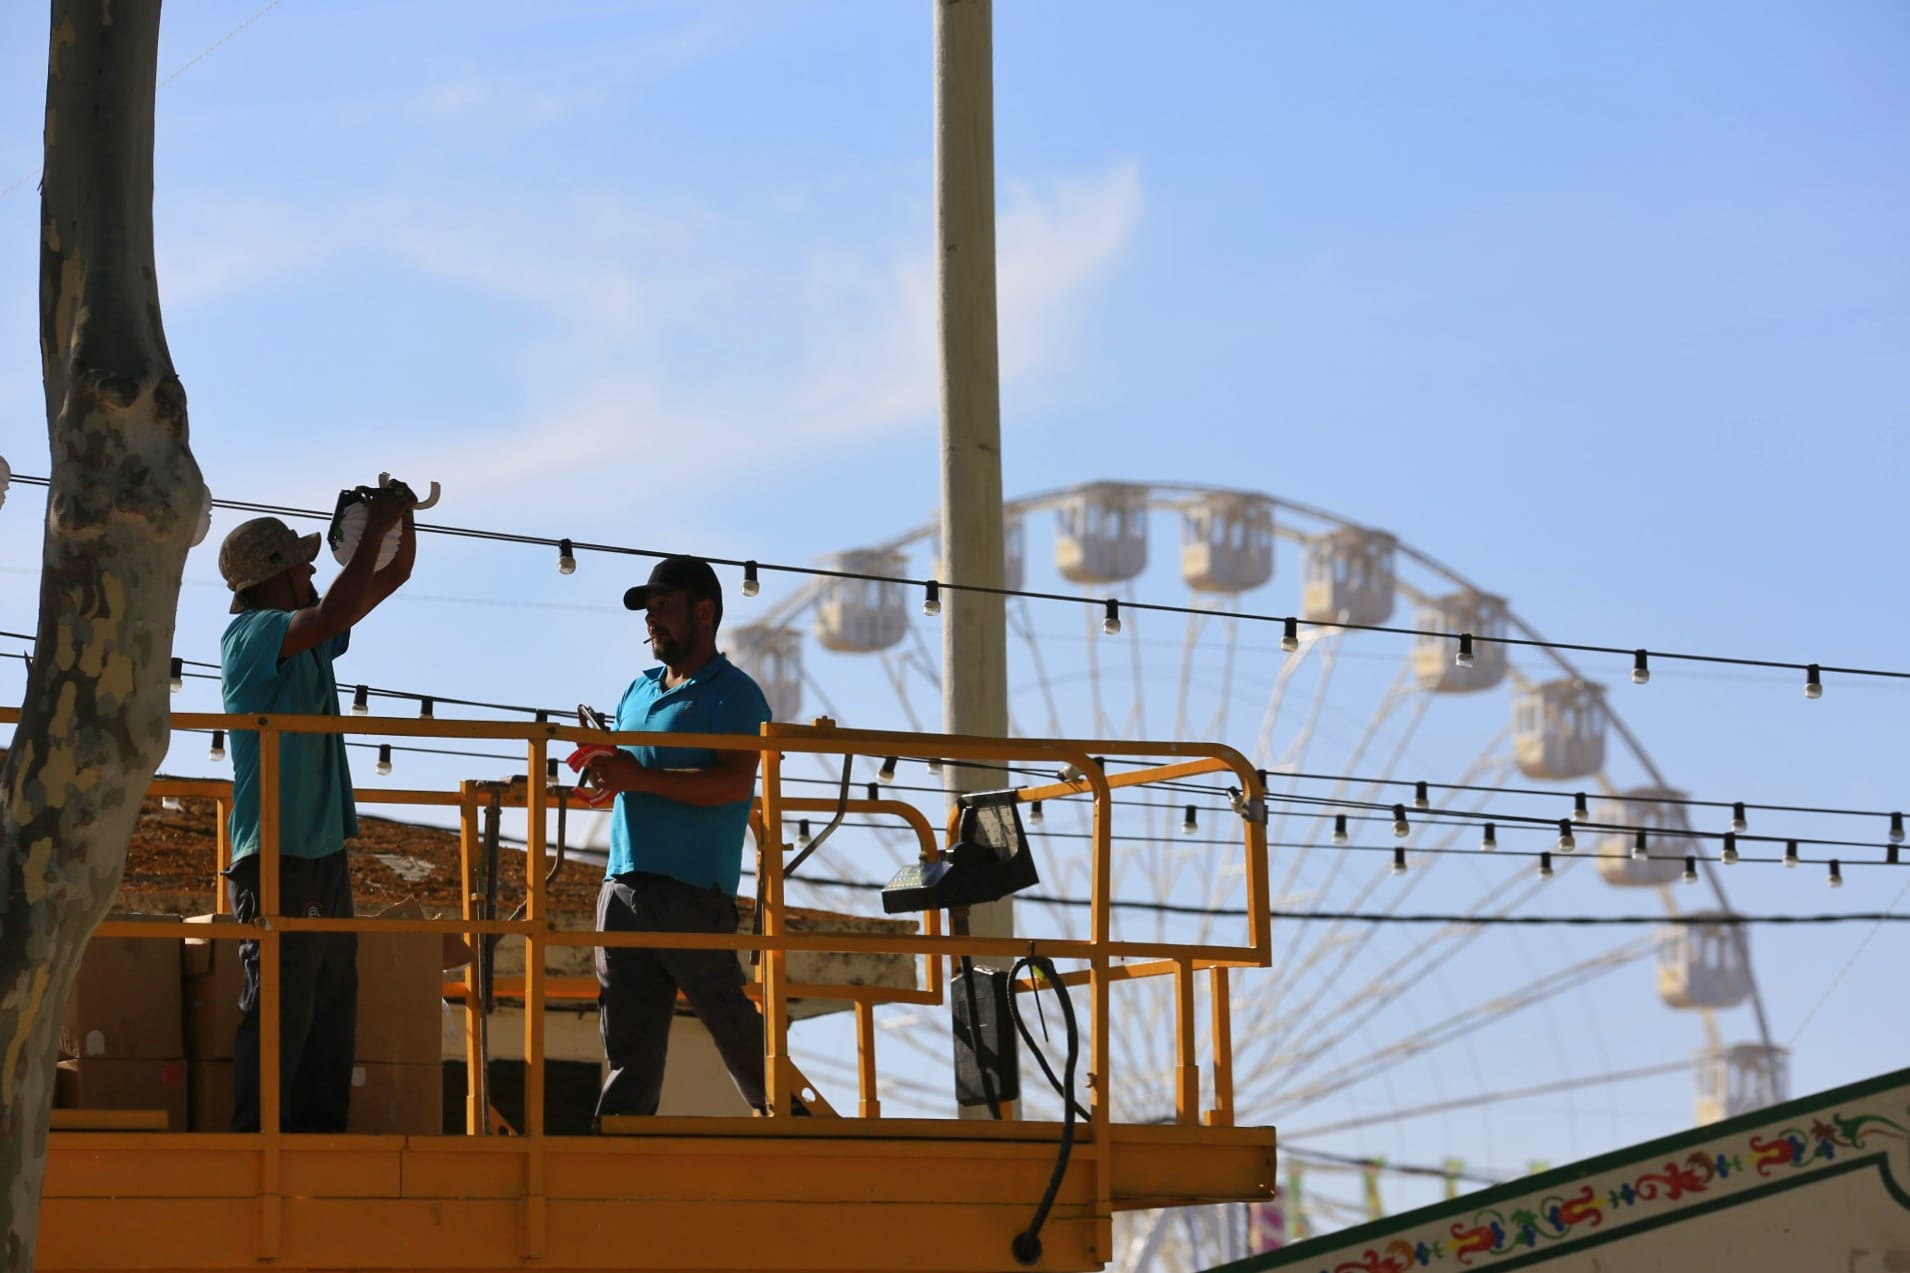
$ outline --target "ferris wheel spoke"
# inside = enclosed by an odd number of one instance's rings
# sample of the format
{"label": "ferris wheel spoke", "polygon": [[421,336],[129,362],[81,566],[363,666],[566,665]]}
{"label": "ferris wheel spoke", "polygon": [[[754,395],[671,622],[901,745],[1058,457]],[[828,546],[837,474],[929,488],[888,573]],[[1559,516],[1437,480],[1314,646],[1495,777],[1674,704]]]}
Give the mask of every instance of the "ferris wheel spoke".
{"label": "ferris wheel spoke", "polygon": [[1174,739],[1186,739],[1191,735],[1189,712],[1190,684],[1201,633],[1205,626],[1206,616],[1197,612],[1188,614],[1182,649],[1175,714]]}
{"label": "ferris wheel spoke", "polygon": [[1655,1065],[1574,1077],[1522,1087],[1479,1092],[1466,1096],[1414,1106],[1388,1109],[1365,1116],[1292,1131],[1282,1130],[1283,1137],[1294,1140],[1398,1123],[1415,1118],[1588,1088],[1603,1088],[1621,1083],[1685,1072],[1694,1068],[1691,1060],[1679,1060]]}
{"label": "ferris wheel spoke", "polygon": [[1040,687],[1047,716],[1046,734],[1052,738],[1065,734],[1053,686],[1048,677],[1035,631],[1027,612],[1027,601],[1021,600],[1009,612],[1009,625],[1023,641],[1028,649]]}
{"label": "ferris wheel spoke", "polygon": [[912,732],[923,733],[923,726],[909,695],[907,681],[908,666],[906,660],[897,656],[890,651],[884,650],[879,653],[878,660],[893,690]]}
{"label": "ferris wheel spoke", "polygon": [[[1144,674],[1140,652],[1140,613],[1135,613],[1128,623],[1130,638],[1127,646],[1133,694],[1125,737],[1136,740],[1148,737]],[[1127,599],[1131,604],[1134,594],[1133,584],[1126,589]]]}
{"label": "ferris wheel spoke", "polygon": [[[1228,617],[1220,620],[1220,627],[1224,634],[1221,684],[1227,687],[1232,685],[1237,650],[1238,620]],[[1224,691],[1217,695],[1215,711],[1210,718],[1206,732],[1207,737],[1216,739],[1225,738],[1232,696]]]}
{"label": "ferris wheel spoke", "polygon": [[[1303,1088],[1283,1092],[1277,1108],[1290,1108],[1299,1103],[1319,1099],[1385,1072],[1400,1062],[1560,994],[1575,990],[1599,977],[1654,953],[1656,939],[1646,938],[1628,942],[1556,973],[1546,981],[1497,997],[1361,1057],[1340,1064],[1332,1077]],[[1295,1060],[1294,1070],[1322,1054],[1317,1048]]]}

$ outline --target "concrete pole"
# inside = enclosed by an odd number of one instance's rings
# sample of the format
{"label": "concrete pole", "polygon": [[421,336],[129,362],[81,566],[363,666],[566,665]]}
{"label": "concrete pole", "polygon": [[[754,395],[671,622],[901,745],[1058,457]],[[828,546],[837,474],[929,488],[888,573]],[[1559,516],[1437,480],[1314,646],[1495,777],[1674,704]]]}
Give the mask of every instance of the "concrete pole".
{"label": "concrete pole", "polygon": [[[997,335],[992,76],[992,0],[934,0],[936,238],[940,353],[941,478],[941,569],[944,580],[1000,588],[1005,578]],[[942,599],[943,728],[951,734],[1002,736],[1008,734],[1005,603],[1000,597],[948,591]],[[1013,933],[1012,903],[1006,900],[972,908],[967,925],[975,935],[1001,936]],[[1003,774],[949,764],[944,771],[950,793],[1005,785]],[[969,1107],[962,1116],[988,1118],[986,1108]]]}

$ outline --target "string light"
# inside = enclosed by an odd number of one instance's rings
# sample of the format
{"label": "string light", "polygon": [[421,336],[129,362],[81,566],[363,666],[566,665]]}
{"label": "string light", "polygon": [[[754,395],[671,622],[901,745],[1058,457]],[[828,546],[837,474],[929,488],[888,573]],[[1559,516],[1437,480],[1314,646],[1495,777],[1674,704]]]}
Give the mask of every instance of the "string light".
{"label": "string light", "polygon": [[799,848],[808,846],[812,841],[809,819],[800,819],[798,825],[796,843]]}
{"label": "string light", "polygon": [[1418,810],[1427,810],[1431,807],[1430,803],[1428,785],[1427,781],[1417,781],[1415,788],[1415,794],[1413,802],[1413,807]]}
{"label": "string light", "polygon": [[1699,878],[1697,869],[1695,856],[1687,855],[1684,859],[1684,865],[1682,873],[1682,882],[1688,885],[1696,884]]}
{"label": "string light", "polygon": [[1391,874],[1398,876],[1406,874],[1407,868],[1406,849],[1402,846],[1395,846],[1391,869]]}
{"label": "string light", "polygon": [[1886,864],[1892,866],[1896,866],[1900,864],[1899,854],[1900,850],[1899,846],[1893,844],[1886,846]]}
{"label": "string light", "polygon": [[1631,676],[1632,683],[1639,685],[1644,685],[1649,683],[1651,676],[1649,668],[1647,651],[1641,648],[1634,651],[1634,660]]}
{"label": "string light", "polygon": [[1538,871],[1540,880],[1550,880],[1555,876],[1550,852],[1541,850]]}
{"label": "string light", "polygon": [[1739,854],[1737,846],[1735,833],[1728,833],[1724,834],[1720,857],[1721,863],[1728,866],[1737,864],[1739,860]]}
{"label": "string light", "polygon": [[1904,816],[1902,812],[1891,812],[1889,822],[1889,839],[1892,844],[1902,843],[1905,837],[1904,826]]}
{"label": "string light", "polygon": [[1748,831],[1748,821],[1746,815],[1746,807],[1744,802],[1735,802],[1732,807],[1733,812],[1730,824],[1731,831],[1741,833]]}
{"label": "string light", "polygon": [[554,757],[548,757],[546,765],[546,784],[554,784],[558,783],[560,776],[559,761]]}
{"label": "string light", "polygon": [[217,762],[225,760],[226,756],[225,741],[225,731],[221,729],[215,729],[212,734],[208,755],[210,760]]}
{"label": "string light", "polygon": [[368,701],[369,689],[367,685],[361,684],[356,687],[350,713],[356,716],[364,716],[369,714]]}
{"label": "string light", "polygon": [[1184,817],[1181,825],[1181,833],[1192,836],[1198,829],[1197,820],[1197,810],[1195,805],[1190,804],[1185,807]]}
{"label": "string light", "polygon": [[1475,661],[1472,634],[1468,632],[1460,634],[1459,645],[1455,658],[1455,664],[1462,668],[1470,668],[1475,665]]}
{"label": "string light", "polygon": [[421,697],[419,708],[419,718],[424,719],[434,719],[434,700],[429,697]]}
{"label": "string light", "polygon": [[572,541],[565,537],[559,542],[558,570],[561,575],[570,575],[574,573],[577,567]]}
{"label": "string light", "polygon": [[1581,822],[1588,821],[1590,816],[1585,792],[1577,792],[1574,796],[1574,802],[1571,814],[1571,820]]}
{"label": "string light", "polygon": [[392,746],[388,743],[379,744],[376,766],[376,772],[381,775],[389,775],[392,771]]}
{"label": "string light", "polygon": [[1818,664],[1812,663],[1807,666],[1804,694],[1807,699],[1815,700],[1821,698],[1823,691],[1821,680],[1820,668]]}
{"label": "string light", "polygon": [[1106,635],[1118,635],[1122,629],[1122,624],[1119,615],[1119,601],[1113,598],[1108,598],[1105,602],[1105,608],[1102,629]]}
{"label": "string light", "polygon": [[1841,888],[1843,884],[1840,861],[1834,858],[1829,861],[1827,885],[1832,888]]}
{"label": "string light", "polygon": [[1791,868],[1797,867],[1800,862],[1798,851],[1798,841],[1791,840],[1786,843],[1783,859],[1784,866]]}
{"label": "string light", "polygon": [[1640,861],[1648,860],[1649,856],[1647,845],[1647,833],[1643,828],[1636,831],[1630,854],[1631,860]]}
{"label": "string light", "polygon": [[746,597],[756,597],[760,591],[760,583],[758,575],[758,563],[753,560],[747,560],[743,566],[744,574],[741,586],[741,594]]}
{"label": "string light", "polygon": [[898,757],[890,756],[885,758],[878,772],[878,781],[885,784],[894,782]]}
{"label": "string light", "polygon": [[1027,820],[1030,827],[1042,827],[1045,822],[1045,815],[1043,809],[1043,802],[1038,800],[1030,803]]}
{"label": "string light", "polygon": [[1334,827],[1331,836],[1332,843],[1336,845],[1347,845],[1350,841],[1347,814],[1341,813],[1335,816]]}
{"label": "string light", "polygon": [[170,659],[169,679],[171,692],[178,693],[183,690],[183,658],[175,656]]}
{"label": "string light", "polygon": [[925,616],[932,617],[940,616],[942,609],[942,604],[940,598],[940,586],[937,580],[931,579],[925,582],[925,595],[921,610]]}
{"label": "string light", "polygon": [[930,758],[925,762],[927,772],[931,775],[940,775],[943,771],[943,763],[941,759],[937,758]]}
{"label": "string light", "polygon": [[1480,846],[1483,852],[1495,852],[1498,848],[1498,843],[1496,835],[1496,824],[1488,821],[1485,825]]}
{"label": "string light", "polygon": [[1558,832],[1557,851],[1566,854],[1572,853],[1576,847],[1570,819],[1561,818],[1558,822]]}
{"label": "string light", "polygon": [[1299,645],[1297,626],[1297,619],[1293,617],[1286,617],[1283,623],[1283,632],[1280,642],[1281,650],[1288,653],[1297,652]]}
{"label": "string light", "polygon": [[878,801],[882,798],[879,793],[879,785],[875,782],[870,782],[866,784],[866,799],[872,802]]}
{"label": "string light", "polygon": [[1410,825],[1407,819],[1404,805],[1396,803],[1393,807],[1393,831],[1396,837],[1406,837],[1410,832]]}

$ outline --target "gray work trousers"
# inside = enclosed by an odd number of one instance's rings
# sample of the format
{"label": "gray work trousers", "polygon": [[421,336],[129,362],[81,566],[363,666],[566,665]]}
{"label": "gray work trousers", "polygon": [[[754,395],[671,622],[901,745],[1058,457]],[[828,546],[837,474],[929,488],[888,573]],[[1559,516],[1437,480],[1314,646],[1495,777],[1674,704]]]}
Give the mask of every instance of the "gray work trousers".
{"label": "gray work trousers", "polygon": [[[745,976],[734,950],[649,949],[600,947],[596,951],[601,1033],[609,1068],[596,1109],[597,1115],[654,1115],[658,1109],[671,1026],[679,989],[715,1042],[740,1095],[755,1109],[764,1107],[764,1033],[761,1013],[744,993]],[[597,905],[597,928],[607,932],[736,933],[739,920],[733,899],[717,889],[697,887],[662,875],[636,871],[604,880]]]}

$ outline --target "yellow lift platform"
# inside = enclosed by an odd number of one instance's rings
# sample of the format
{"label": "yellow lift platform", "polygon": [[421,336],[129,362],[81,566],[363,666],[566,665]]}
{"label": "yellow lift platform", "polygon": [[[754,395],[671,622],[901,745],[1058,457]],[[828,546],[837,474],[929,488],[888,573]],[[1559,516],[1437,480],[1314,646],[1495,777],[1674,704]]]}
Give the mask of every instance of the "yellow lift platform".
{"label": "yellow lift platform", "polygon": [[[463,989],[469,1078],[465,1135],[202,1134],[159,1130],[149,1115],[59,1110],[50,1139],[38,1259],[41,1270],[408,1269],[880,1270],[1100,1269],[1110,1258],[1115,1211],[1268,1199],[1275,1185],[1274,1129],[1233,1123],[1229,972],[1270,963],[1263,793],[1254,770],[1231,748],[1203,744],[973,738],[769,724],[761,736],[613,735],[550,723],[177,714],[175,728],[260,731],[263,912],[259,925],[191,925],[194,938],[261,942],[261,1092],[265,1127],[278,1125],[278,940],[286,932],[350,929],[524,938],[526,974],[497,990],[523,1000],[524,1126],[505,1136],[484,1101],[476,969],[467,969]],[[439,920],[329,920],[278,916],[278,739],[286,731],[516,742],[524,746],[527,778],[505,803],[534,810],[553,806],[545,765],[552,745],[608,741],[761,752],[761,785],[755,816],[760,852],[761,935],[560,932],[547,909],[542,871],[530,869],[521,919],[480,918],[473,907],[482,783],[451,792],[360,788],[361,803],[457,806],[462,830],[464,918]],[[897,819],[916,834],[925,862],[942,853],[933,825],[906,801],[793,799],[783,792],[784,757],[795,752],[844,757],[910,755],[1039,766],[1071,779],[1018,790],[1019,801],[1091,798],[1091,917],[1087,939],[957,936],[934,910],[916,934],[792,933],[785,924],[782,836],[785,814],[844,812]],[[758,950],[770,1116],[606,1119],[600,1136],[549,1136],[544,1129],[544,1004],[581,988],[551,984],[543,958],[550,947],[610,945]],[[882,1117],[877,1092],[875,1008],[884,1003],[940,1004],[947,998],[946,961],[960,956],[1045,957],[1081,996],[1082,1115],[1036,1251],[1024,1236],[1056,1168],[1063,1123]],[[1221,773],[1240,791],[1242,945],[1179,945],[1112,938],[1113,789]],[[1123,981],[1170,977],[1175,991],[1174,1122],[1133,1125],[1112,1120],[1112,1092],[1138,1077],[1117,1072],[1109,1042]],[[789,1059],[789,1000],[804,996],[853,1000],[860,1091],[838,1112]],[[787,957],[796,950],[899,954],[922,958],[927,973],[915,989],[793,983]],[[153,791],[220,801],[221,857],[227,782],[160,780]],[[106,921],[100,936],[178,939],[185,923]],[[1197,989],[1204,989],[1210,1015],[1207,1108],[1201,1108],[1203,1058],[1197,1052]],[[543,818],[528,817],[528,863],[546,860]],[[1097,757],[1173,759],[1114,775]],[[817,1116],[788,1116],[798,1094]]]}

